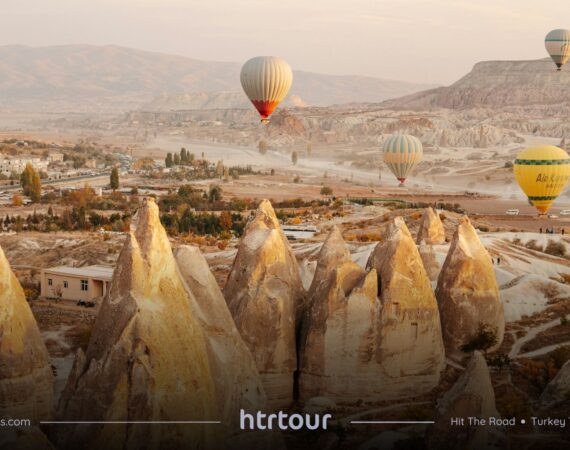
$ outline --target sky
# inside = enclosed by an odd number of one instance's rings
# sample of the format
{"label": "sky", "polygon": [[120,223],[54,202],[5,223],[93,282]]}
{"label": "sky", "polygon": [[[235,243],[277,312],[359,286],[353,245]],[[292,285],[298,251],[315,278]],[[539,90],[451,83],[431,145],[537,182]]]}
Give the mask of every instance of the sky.
{"label": "sky", "polygon": [[0,45],[18,44],[34,46],[75,44],[118,45],[215,61],[244,61],[255,55],[272,55],[284,57],[294,69],[339,75],[361,75],[431,84],[450,84],[468,72],[476,62],[484,60],[538,59],[546,56],[543,40],[547,32],[554,28],[570,28],[570,0],[232,0],[1,0]]}

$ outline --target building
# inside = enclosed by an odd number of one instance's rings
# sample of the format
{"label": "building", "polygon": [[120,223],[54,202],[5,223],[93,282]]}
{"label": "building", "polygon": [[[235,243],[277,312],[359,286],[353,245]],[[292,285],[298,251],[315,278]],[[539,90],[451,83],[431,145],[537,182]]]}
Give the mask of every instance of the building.
{"label": "building", "polygon": [[45,298],[54,298],[72,300],[92,300],[105,295],[108,290],[110,282],[112,278],[114,268],[100,265],[92,265],[78,268],[64,266],[60,266],[42,270],[41,279],[41,296]]}
{"label": "building", "polygon": [[0,173],[9,176],[13,172],[20,174],[25,168],[27,164],[31,164],[34,168],[39,171],[43,171],[47,170],[47,161],[42,159],[38,157],[20,157],[18,158],[8,158],[0,159]]}
{"label": "building", "polygon": [[64,160],[64,154],[59,152],[50,152],[48,158],[48,159],[50,163],[54,163],[63,162]]}

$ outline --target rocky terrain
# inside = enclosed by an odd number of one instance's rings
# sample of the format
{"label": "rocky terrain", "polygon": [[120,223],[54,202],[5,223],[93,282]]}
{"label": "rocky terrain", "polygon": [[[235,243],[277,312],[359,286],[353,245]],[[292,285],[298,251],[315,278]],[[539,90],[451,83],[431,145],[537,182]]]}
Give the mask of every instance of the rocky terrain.
{"label": "rocky terrain", "polygon": [[[151,102],[157,107],[169,104],[168,109],[190,109],[196,106],[210,108],[225,108],[237,106],[232,100],[237,92],[241,92],[239,74],[242,63],[202,61],[179,56],[151,52],[116,46],[67,45],[42,47],[4,46],[0,48],[0,69],[4,75],[0,83],[1,106],[30,111],[56,111],[105,113],[137,109]],[[412,93],[430,87],[425,85],[359,76],[333,76],[294,70],[295,85],[290,93],[295,104],[328,105],[358,101],[379,101]]]}
{"label": "rocky terrain", "polygon": [[[531,435],[526,428],[503,430],[494,427],[449,429],[449,417],[466,415],[525,416],[564,411],[568,389],[568,355],[564,357],[570,334],[561,318],[570,312],[570,292],[564,280],[570,273],[570,262],[544,252],[548,239],[567,244],[566,237],[506,232],[478,233],[467,218],[434,210],[375,209],[369,220],[357,219],[361,227],[373,226],[380,236],[380,243],[345,241],[355,223],[339,221],[324,226],[328,231],[309,241],[290,244],[284,237],[270,202],[262,201],[236,249],[207,253],[205,259],[197,248],[178,244],[173,252],[153,201],[147,200],[138,212],[119,256],[112,286],[97,315],[88,344],[77,352],[74,367],[58,402],[57,418],[72,420],[221,420],[223,426],[170,424],[166,426],[127,425],[58,426],[47,431],[58,448],[90,448],[103,442],[110,448],[164,448],[283,448],[280,434],[236,433],[235,416],[240,407],[265,410],[332,411],[336,427],[319,437],[298,433],[284,433],[287,448],[305,448],[312,439],[326,439],[335,448],[372,448],[380,443],[402,441],[403,446],[425,441],[428,448],[480,448],[518,442],[522,445],[564,442],[569,436],[552,434]],[[485,353],[458,351],[458,346],[472,339],[480,321],[497,327],[497,343]],[[372,420],[435,420],[434,426],[392,427],[386,432],[373,425],[356,425],[353,421]],[[226,259],[232,262],[223,293],[211,272]],[[38,429],[10,440],[50,446]],[[9,295],[1,297],[5,306],[18,297],[19,283],[12,275]],[[23,409],[37,403],[30,398],[20,405]],[[36,315],[44,327],[45,317],[39,310]],[[427,236],[435,237],[433,244],[425,244]],[[37,326],[32,316],[27,326]],[[9,272],[7,260],[0,267]]]}

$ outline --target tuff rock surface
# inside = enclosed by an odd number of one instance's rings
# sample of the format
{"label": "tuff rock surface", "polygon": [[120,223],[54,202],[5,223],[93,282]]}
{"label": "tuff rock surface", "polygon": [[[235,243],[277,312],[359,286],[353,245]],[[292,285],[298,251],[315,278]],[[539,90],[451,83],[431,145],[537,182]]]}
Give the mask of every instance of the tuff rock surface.
{"label": "tuff rock surface", "polygon": [[27,302],[24,292],[3,252],[0,247],[0,418],[25,418],[37,422],[41,420],[50,420],[52,413],[53,391],[53,378],[50,360],[35,319]]}
{"label": "tuff rock surface", "polygon": [[442,222],[439,216],[439,214],[430,207],[427,207],[423,212],[417,237],[417,243],[420,244],[424,242],[429,245],[445,243],[445,230]]}
{"label": "tuff rock surface", "polygon": [[[110,288],[102,304],[85,354],[79,351],[59,405],[59,419],[64,420],[115,421],[159,421],[220,420],[212,372],[210,368],[206,339],[201,327],[200,319],[192,309],[190,298],[175,261],[167,235],[159,220],[158,208],[152,199],[146,199],[134,218],[125,244],[120,254]],[[109,449],[186,449],[219,448],[222,436],[212,425],[171,423],[167,425],[131,424],[72,425],[58,428],[58,448]]]}
{"label": "tuff rock surface", "polygon": [[241,239],[235,259],[224,290],[224,295],[239,332],[253,355],[264,386],[270,408],[281,408],[290,404],[293,397],[293,375],[297,367],[296,342],[296,332],[304,302],[305,292],[303,288],[298,264],[290,246],[280,227],[278,220],[269,201],[263,200],[259,206],[254,218],[249,222]]}
{"label": "tuff rock surface", "polygon": [[436,292],[441,318],[443,335],[448,356],[455,357],[463,357],[460,347],[476,334],[481,325],[485,325],[495,330],[497,335],[497,344],[488,350],[492,351],[498,348],[503,340],[505,324],[503,307],[500,301],[499,291],[491,258],[489,254],[481,242],[469,219],[465,216],[461,220],[452,240],[448,254],[439,275]]}

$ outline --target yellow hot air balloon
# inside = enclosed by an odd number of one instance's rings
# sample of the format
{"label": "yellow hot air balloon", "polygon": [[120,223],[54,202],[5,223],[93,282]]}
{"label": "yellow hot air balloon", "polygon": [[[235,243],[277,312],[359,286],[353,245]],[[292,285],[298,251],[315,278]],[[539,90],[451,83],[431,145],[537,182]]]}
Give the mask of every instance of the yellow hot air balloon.
{"label": "yellow hot air balloon", "polygon": [[402,134],[394,134],[386,139],[383,146],[383,161],[388,167],[400,182],[400,186],[403,186],[406,179],[411,171],[421,160],[423,156],[423,148],[420,140],[413,136]]}
{"label": "yellow hot air balloon", "polygon": [[555,29],[548,33],[545,39],[545,46],[547,51],[558,68],[559,72],[562,66],[570,59],[570,30],[564,29]]}
{"label": "yellow hot air balloon", "polygon": [[260,114],[262,122],[268,122],[268,118],[287,94],[292,84],[293,77],[291,69],[288,63],[284,60],[280,58],[271,56],[259,56],[248,60],[243,66],[241,70],[240,79],[243,90]]}
{"label": "yellow hot air balloon", "polygon": [[570,177],[570,156],[562,149],[555,146],[547,145],[539,145],[524,150],[518,155],[513,168],[515,177],[519,185],[528,198],[530,204],[534,206],[541,214],[546,214],[554,201],[565,187]]}

